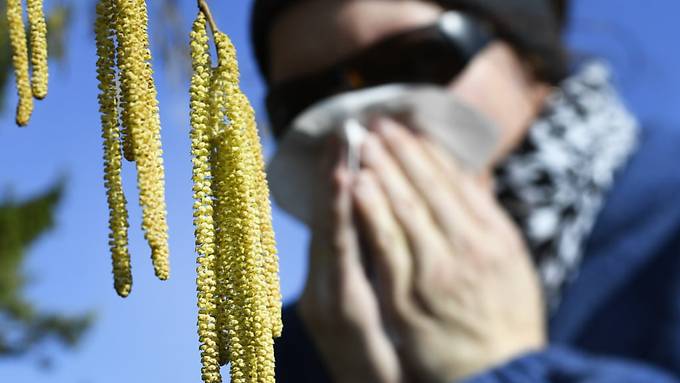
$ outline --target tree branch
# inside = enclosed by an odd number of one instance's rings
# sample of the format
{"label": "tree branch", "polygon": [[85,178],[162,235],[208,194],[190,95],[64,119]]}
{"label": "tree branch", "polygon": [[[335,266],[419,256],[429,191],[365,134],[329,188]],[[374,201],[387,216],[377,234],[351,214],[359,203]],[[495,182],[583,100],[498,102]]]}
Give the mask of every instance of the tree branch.
{"label": "tree branch", "polygon": [[203,13],[207,20],[214,39],[216,33],[219,31],[217,27],[216,23],[214,19],[207,3],[206,0],[197,0],[197,4],[200,11]]}

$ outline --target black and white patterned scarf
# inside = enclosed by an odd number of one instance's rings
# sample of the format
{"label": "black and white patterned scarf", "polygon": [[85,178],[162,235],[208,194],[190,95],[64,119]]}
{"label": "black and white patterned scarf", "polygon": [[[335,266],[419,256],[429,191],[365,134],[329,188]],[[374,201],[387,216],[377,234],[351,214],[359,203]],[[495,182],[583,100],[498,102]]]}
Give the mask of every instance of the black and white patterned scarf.
{"label": "black and white patterned scarf", "polygon": [[636,147],[638,126],[636,121],[623,105],[611,84],[608,67],[598,62],[587,63],[576,75],[567,79],[550,97],[539,119],[532,125],[524,142],[497,170],[497,192],[500,201],[521,228],[540,273],[548,306],[554,310],[559,304],[562,288],[578,271],[585,245],[617,170],[622,167]]}

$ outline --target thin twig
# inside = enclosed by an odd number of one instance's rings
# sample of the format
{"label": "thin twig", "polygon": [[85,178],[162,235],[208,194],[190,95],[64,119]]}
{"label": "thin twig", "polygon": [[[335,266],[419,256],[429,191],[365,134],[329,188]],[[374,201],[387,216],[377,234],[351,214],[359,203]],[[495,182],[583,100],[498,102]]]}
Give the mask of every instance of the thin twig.
{"label": "thin twig", "polygon": [[205,0],[197,0],[197,4],[199,9],[204,15],[206,18],[214,39],[217,32],[219,32],[218,28],[207,3]]}

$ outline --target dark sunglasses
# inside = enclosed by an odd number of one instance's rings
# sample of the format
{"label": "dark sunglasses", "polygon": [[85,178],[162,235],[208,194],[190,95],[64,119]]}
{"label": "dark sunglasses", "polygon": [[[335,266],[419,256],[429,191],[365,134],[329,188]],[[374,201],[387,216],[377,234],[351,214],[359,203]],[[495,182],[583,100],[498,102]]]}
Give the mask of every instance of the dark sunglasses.
{"label": "dark sunglasses", "polygon": [[316,102],[339,93],[391,83],[410,83],[447,84],[460,73],[474,56],[492,40],[492,34],[489,26],[472,16],[455,11],[446,11],[435,24],[392,35],[327,69],[316,73],[287,80],[271,87],[266,99],[266,103],[274,136],[278,139],[282,138],[295,117]]}

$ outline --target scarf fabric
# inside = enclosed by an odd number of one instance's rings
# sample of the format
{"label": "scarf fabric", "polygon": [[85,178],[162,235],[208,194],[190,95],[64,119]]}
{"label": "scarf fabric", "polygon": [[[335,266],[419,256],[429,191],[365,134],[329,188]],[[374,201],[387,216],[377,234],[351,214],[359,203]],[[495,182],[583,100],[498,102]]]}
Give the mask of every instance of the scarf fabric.
{"label": "scarf fabric", "polygon": [[501,203],[520,227],[539,271],[548,307],[552,310],[557,309],[564,286],[576,276],[582,259],[585,245],[618,169],[624,165],[636,147],[638,127],[636,120],[626,109],[610,82],[610,72],[604,64],[597,62],[587,63],[576,75],[565,80],[551,96],[537,121],[532,125],[524,142],[496,171],[497,194]]}

